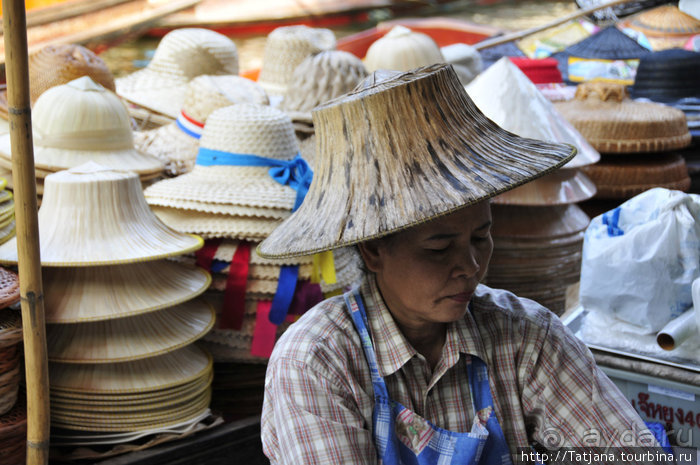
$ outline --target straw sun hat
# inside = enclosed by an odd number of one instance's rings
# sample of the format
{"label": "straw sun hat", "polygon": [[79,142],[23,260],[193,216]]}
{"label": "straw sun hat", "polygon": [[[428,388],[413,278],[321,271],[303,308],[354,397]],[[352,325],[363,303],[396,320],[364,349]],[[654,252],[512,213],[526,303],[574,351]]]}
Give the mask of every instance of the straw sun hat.
{"label": "straw sun hat", "polygon": [[[38,178],[56,171],[71,168],[89,161],[93,161],[114,168],[131,170],[146,178],[159,174],[163,168],[162,163],[155,158],[138,151],[134,148],[129,116],[125,105],[115,94],[96,83],[90,77],[84,76],[66,84],[53,87],[42,94],[35,104],[32,112],[34,155]],[[0,136],[0,156],[7,161],[11,160],[10,136],[7,134]]]}
{"label": "straw sun hat", "polygon": [[682,111],[663,104],[632,101],[627,95],[624,85],[595,81],[579,84],[574,100],[555,103],[556,108],[600,153],[629,153],[666,151],[686,147],[691,143],[691,135],[688,130],[685,116]]}
{"label": "straw sun hat", "polygon": [[181,110],[188,82],[195,77],[201,75],[238,75],[238,53],[234,42],[223,35],[207,29],[191,28],[184,28],[172,31],[165,35],[159,44],[153,58],[145,68],[122,78],[116,80],[117,93],[128,101],[176,119]]}
{"label": "straw sun hat", "polygon": [[176,121],[153,130],[134,133],[135,146],[140,150],[155,156],[165,164],[167,174],[178,175],[189,171],[193,168],[199,145],[199,141],[207,118],[214,110],[237,103],[247,102],[265,105],[269,104],[269,99],[262,87],[253,81],[239,76],[219,76],[201,75],[189,82],[183,106]]}
{"label": "straw sun hat", "polygon": [[626,19],[621,23],[621,27],[626,27],[642,33],[648,39],[654,50],[660,50],[682,46],[692,35],[700,33],[700,20],[682,11],[675,5],[662,5],[655,8],[643,11]]}
{"label": "straw sun hat", "polygon": [[366,86],[319,107],[313,114],[317,137],[316,174],[302,206],[278,227],[258,248],[258,253],[270,257],[310,254],[383,236],[427,221],[489,198],[539,177],[563,165],[575,155],[575,147],[521,138],[500,128],[482,114],[468,96],[451,66],[442,64],[423,68]]}
{"label": "straw sun hat", "polygon": [[225,237],[250,240],[259,240],[267,236],[283,217],[287,217],[299,200],[297,190],[272,178],[270,171],[276,170],[267,163],[257,164],[256,160],[266,159],[276,163],[283,177],[287,170],[295,171],[298,163],[304,163],[299,156],[299,150],[290,118],[281,110],[268,106],[243,103],[215,110],[209,117],[201,139],[196,165],[190,173],[158,182],[148,187],[144,193],[153,210],[170,226],[181,231],[196,232],[206,237]]}
{"label": "straw sun hat", "polygon": [[263,56],[263,60],[258,81],[271,96],[284,96],[293,73],[295,69],[306,57],[322,51],[335,49],[336,41],[334,33],[328,29],[310,27],[302,25],[278,27],[267,36]]}
{"label": "straw sun hat", "polygon": [[279,107],[289,114],[293,121],[308,124],[312,133],[311,109],[317,106],[352,90],[368,74],[360,59],[345,51],[332,50],[318,53],[308,57],[297,66],[291,78],[286,96]]}
{"label": "straw sun hat", "polygon": [[[146,204],[138,177],[134,172],[116,170],[91,162],[75,168],[46,176],[42,205],[38,213],[40,236],[40,248],[43,266],[85,266],[119,264],[152,260],[180,254],[200,248],[203,243],[201,238],[177,233],[158,220]],[[0,263],[17,263],[16,237],[0,246]]]}
{"label": "straw sun hat", "polygon": [[395,26],[385,35],[371,44],[364,59],[365,66],[369,72],[384,69],[402,71],[407,71],[422,66],[446,62],[437,44],[428,35],[413,31],[403,26]]}
{"label": "straw sun hat", "polygon": [[[66,44],[62,45],[48,45],[29,56],[28,62],[30,90],[30,100],[33,105],[41,94],[48,89],[55,86],[65,84],[77,78],[84,76],[89,76],[95,81],[111,91],[115,91],[114,77],[104,61],[93,52],[82,46],[74,44]],[[7,95],[5,89],[0,94],[0,115],[7,116]]]}

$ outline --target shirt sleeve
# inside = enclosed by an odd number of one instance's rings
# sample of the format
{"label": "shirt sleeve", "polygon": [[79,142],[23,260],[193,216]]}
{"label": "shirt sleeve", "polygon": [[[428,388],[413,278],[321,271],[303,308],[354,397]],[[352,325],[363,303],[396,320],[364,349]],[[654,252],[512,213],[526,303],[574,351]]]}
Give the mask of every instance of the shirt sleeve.
{"label": "shirt sleeve", "polygon": [[527,327],[524,331],[544,331],[535,346],[527,349],[532,351],[526,364],[521,385],[524,412],[532,440],[548,450],[589,447],[604,450],[608,447],[616,448],[620,451],[637,451],[657,446],[655,439],[637,413],[619,390],[597,366],[588,348],[567,329],[558,318],[552,316],[545,328]]}
{"label": "shirt sleeve", "polygon": [[278,358],[268,367],[265,386],[265,396],[262,418],[262,438],[264,451],[273,465],[333,465],[349,464],[368,465],[378,463],[377,454],[372,438],[371,425],[367,425],[348,387],[341,380],[322,375],[308,363],[286,358]]}

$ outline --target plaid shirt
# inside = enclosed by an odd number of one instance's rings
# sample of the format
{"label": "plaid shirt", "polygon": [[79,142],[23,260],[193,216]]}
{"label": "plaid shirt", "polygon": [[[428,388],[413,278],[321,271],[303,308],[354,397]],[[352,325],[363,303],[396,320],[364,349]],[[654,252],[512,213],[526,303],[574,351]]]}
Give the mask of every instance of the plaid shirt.
{"label": "plaid shirt", "polygon": [[[508,292],[480,285],[471,301],[471,311],[462,319],[449,325],[441,360],[433,371],[422,355],[415,351],[401,333],[384,303],[372,276],[360,288],[366,309],[380,373],[385,379],[391,398],[442,428],[462,432],[470,431],[474,414],[463,354],[473,354],[482,359],[489,369],[490,383],[496,413],[516,463],[534,463],[523,459],[518,449],[538,443],[553,449],[560,447],[589,445],[597,439],[601,445],[621,446],[620,438],[649,440],[650,434],[634,410],[610,380],[597,368],[590,352],[561,322],[556,316],[533,301],[519,298]],[[273,464],[316,464],[320,465],[373,464],[378,462],[372,436],[373,389],[369,370],[360,340],[341,295],[324,301],[309,311],[284,334],[277,344],[268,365],[262,419],[262,436],[264,451]]]}

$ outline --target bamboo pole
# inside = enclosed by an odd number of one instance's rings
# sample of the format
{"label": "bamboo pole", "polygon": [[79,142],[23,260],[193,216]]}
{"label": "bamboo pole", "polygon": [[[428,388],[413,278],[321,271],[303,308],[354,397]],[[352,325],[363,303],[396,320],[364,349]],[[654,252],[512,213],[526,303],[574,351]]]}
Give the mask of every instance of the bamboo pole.
{"label": "bamboo pole", "polygon": [[565,23],[572,20],[589,14],[601,9],[625,3],[629,3],[631,0],[610,0],[610,1],[573,12],[569,14],[540,26],[538,26],[528,29],[511,33],[481,41],[473,46],[478,50],[508,42],[515,40],[519,40],[523,38],[536,33]]}
{"label": "bamboo pole", "polygon": [[5,49],[8,110],[10,129],[14,190],[18,262],[24,342],[27,400],[27,465],[44,465],[48,463],[50,422],[48,368],[39,243],[36,188],[34,165],[29,89],[26,18],[23,0],[2,0]]}

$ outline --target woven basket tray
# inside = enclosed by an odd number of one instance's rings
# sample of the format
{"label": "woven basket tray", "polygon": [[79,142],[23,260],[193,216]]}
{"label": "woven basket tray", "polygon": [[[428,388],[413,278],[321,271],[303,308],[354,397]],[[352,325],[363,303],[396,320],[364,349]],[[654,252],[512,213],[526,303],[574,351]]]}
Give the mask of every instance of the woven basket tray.
{"label": "woven basket tray", "polygon": [[618,199],[627,199],[647,190],[656,187],[685,191],[689,189],[691,183],[685,162],[682,156],[676,154],[664,156],[631,160],[615,158],[606,158],[599,163],[582,168],[597,186],[597,198]]}

